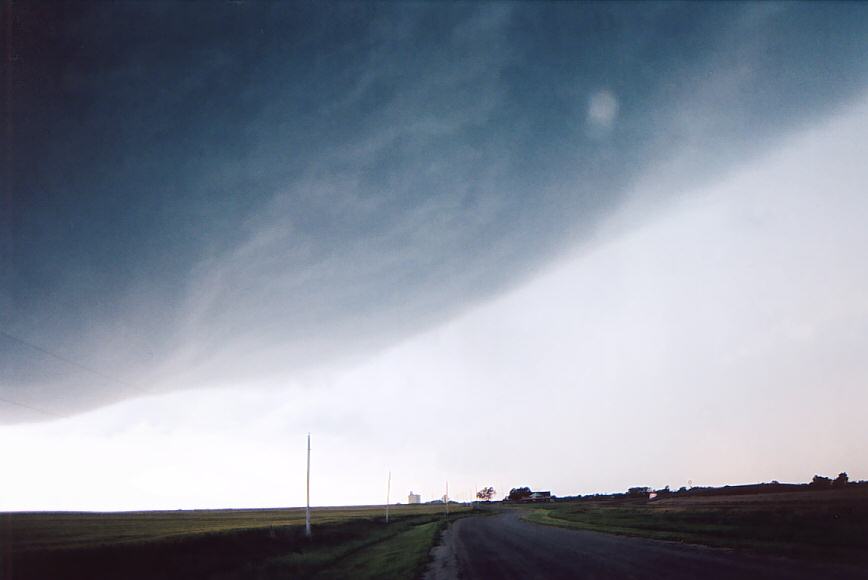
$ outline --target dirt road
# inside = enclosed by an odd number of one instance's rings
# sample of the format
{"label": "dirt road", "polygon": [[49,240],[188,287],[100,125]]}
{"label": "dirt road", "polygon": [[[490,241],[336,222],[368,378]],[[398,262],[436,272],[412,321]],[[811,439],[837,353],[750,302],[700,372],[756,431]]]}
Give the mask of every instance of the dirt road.
{"label": "dirt road", "polygon": [[455,522],[445,534],[441,545],[435,549],[435,558],[426,575],[426,580],[513,579],[698,579],[706,580],[729,579],[868,579],[868,570],[829,564],[809,563],[787,559],[746,554],[734,551],[538,525],[522,521],[520,511],[509,511],[495,516],[466,518]]}

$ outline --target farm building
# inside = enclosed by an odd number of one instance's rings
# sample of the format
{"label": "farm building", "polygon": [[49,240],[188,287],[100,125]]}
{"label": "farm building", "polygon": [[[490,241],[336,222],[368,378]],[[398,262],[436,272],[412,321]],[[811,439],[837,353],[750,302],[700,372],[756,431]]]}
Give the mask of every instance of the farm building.
{"label": "farm building", "polygon": [[409,495],[408,496],[408,503],[411,504],[420,504],[421,502],[421,497],[419,494],[415,494],[411,491]]}
{"label": "farm building", "polygon": [[553,501],[553,499],[550,491],[540,491],[536,492],[532,492],[530,496],[522,499],[522,501],[527,502],[549,502]]}

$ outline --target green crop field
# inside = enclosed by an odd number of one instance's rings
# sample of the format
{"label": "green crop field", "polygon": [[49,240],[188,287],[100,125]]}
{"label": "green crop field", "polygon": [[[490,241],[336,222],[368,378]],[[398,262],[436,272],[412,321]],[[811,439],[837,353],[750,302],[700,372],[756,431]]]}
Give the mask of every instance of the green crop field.
{"label": "green crop field", "polygon": [[[304,538],[304,509],[214,510],[108,513],[0,513],[0,578],[7,580],[37,578],[65,579],[106,577],[141,578],[264,578],[307,577],[341,577],[348,568],[354,569],[353,577],[380,577],[413,578],[420,573],[445,519],[443,505],[391,506],[391,524],[385,525],[383,507],[313,508],[313,539]],[[470,515],[470,507],[453,505],[449,509],[452,518]]]}
{"label": "green crop field", "polygon": [[592,499],[536,506],[527,517],[530,521],[564,527],[724,547],[739,548],[791,556],[858,562],[868,562],[868,489],[858,488],[838,491],[812,491],[732,496],[698,497],[674,497],[652,501],[622,498]]}

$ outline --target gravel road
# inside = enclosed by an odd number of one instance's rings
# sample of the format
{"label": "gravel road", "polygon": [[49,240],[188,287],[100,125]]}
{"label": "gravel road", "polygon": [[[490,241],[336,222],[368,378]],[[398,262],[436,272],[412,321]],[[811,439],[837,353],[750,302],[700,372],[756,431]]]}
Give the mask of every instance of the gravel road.
{"label": "gravel road", "polygon": [[443,540],[434,552],[434,559],[425,576],[425,580],[520,579],[700,579],[705,580],[728,579],[868,579],[868,570],[853,567],[806,562],[774,557],[754,555],[728,550],[538,525],[523,521],[520,512],[512,510],[495,516],[463,518],[454,523],[443,536]]}

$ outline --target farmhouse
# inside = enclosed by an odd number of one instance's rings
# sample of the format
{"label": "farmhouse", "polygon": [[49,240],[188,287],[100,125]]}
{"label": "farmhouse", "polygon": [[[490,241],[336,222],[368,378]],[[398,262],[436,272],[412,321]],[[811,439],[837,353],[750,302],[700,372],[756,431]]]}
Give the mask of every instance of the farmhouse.
{"label": "farmhouse", "polygon": [[548,502],[552,502],[553,500],[552,496],[550,491],[538,491],[536,492],[532,492],[531,495],[524,498],[520,501],[531,503]]}

